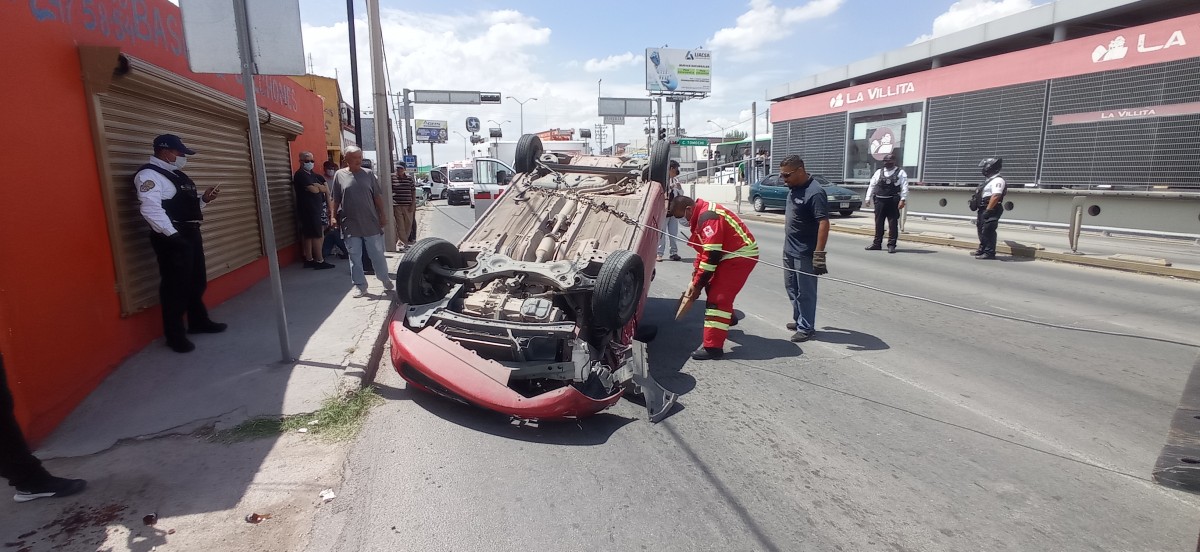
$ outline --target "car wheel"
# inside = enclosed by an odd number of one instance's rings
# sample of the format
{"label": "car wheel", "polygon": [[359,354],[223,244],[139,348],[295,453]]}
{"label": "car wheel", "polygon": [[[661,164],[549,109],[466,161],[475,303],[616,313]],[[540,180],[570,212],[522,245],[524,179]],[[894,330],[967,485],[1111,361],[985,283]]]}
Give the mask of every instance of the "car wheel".
{"label": "car wheel", "polygon": [[518,173],[526,173],[531,172],[536,168],[538,160],[544,151],[542,143],[538,135],[526,134],[519,139],[515,149],[514,164],[513,170]]}
{"label": "car wheel", "polygon": [[669,173],[670,151],[670,143],[664,140],[659,140],[654,143],[651,149],[649,160],[649,179],[664,185],[668,185],[670,178]]}
{"label": "car wheel", "polygon": [[456,246],[444,239],[431,237],[422,239],[410,247],[401,259],[396,272],[396,287],[398,299],[405,304],[420,305],[436,302],[444,298],[451,288],[452,283],[432,270],[435,265],[450,270],[457,270],[465,267],[463,256]]}
{"label": "car wheel", "polygon": [[645,278],[643,261],[639,256],[629,250],[618,250],[609,255],[601,267],[592,296],[592,310],[594,325],[607,331],[613,331],[622,327],[630,321],[636,313],[644,290]]}
{"label": "car wheel", "polygon": [[759,212],[764,212],[766,209],[765,203],[761,196],[755,196],[752,201],[754,211]]}
{"label": "car wheel", "polygon": [[850,217],[855,212],[852,210],[843,210],[838,212],[844,217]]}

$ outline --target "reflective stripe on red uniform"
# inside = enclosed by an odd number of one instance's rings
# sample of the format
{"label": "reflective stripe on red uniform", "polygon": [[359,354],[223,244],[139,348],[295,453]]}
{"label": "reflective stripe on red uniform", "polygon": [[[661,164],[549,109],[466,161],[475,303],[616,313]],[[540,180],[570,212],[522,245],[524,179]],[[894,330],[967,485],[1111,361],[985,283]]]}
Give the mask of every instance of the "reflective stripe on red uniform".
{"label": "reflective stripe on red uniform", "polygon": [[698,252],[692,282],[693,287],[706,289],[706,304],[703,347],[722,348],[733,319],[733,301],[744,285],[757,262],[758,250],[755,240],[747,227],[737,216],[718,204],[697,199],[690,222],[692,228],[691,245]]}

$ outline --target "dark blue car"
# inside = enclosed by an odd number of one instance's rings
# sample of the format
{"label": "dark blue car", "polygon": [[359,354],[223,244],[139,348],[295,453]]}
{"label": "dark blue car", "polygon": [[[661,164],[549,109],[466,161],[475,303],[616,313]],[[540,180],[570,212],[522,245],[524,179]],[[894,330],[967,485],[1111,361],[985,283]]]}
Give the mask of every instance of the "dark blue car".
{"label": "dark blue car", "polygon": [[[780,181],[778,174],[772,174],[750,185],[749,197],[755,211],[762,212],[768,209],[784,209],[788,192],[788,188]],[[822,176],[818,175],[812,175],[815,181],[825,189],[829,202],[829,210],[845,216],[850,216],[862,207],[862,195],[852,190],[834,184]]]}

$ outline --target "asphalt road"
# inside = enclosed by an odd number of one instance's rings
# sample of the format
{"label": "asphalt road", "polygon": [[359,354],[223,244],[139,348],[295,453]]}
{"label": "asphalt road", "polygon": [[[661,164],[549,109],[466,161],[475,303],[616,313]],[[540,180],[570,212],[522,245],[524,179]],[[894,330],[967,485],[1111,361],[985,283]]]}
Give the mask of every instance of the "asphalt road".
{"label": "asphalt road", "polygon": [[[1039,321],[1138,334],[1144,338],[1107,336],[994,318],[830,281],[821,282],[817,341],[793,345],[783,327],[790,315],[780,270],[760,264],[735,306],[746,318],[732,331],[725,361],[688,361],[700,338],[701,314],[696,308],[684,323],[671,323],[676,299],[685,286],[691,263],[659,262],[646,317],[662,329],[649,349],[654,372],[663,384],[681,393],[681,406],[666,422],[650,425],[642,408],[626,400],[599,416],[573,423],[528,425],[407,389],[387,364],[380,370],[380,393],[389,400],[373,414],[350,459],[337,502],[319,516],[310,550],[653,550],[1015,550],[1192,550],[1200,532],[1200,497],[1158,487],[1148,479],[1198,349],[1162,341],[1200,342],[1200,286],[1194,283],[1037,261],[976,261],[958,249],[903,245],[897,254],[864,251],[863,238],[834,234],[829,242],[830,275],[901,293]],[[437,204],[432,233],[455,241],[472,219],[471,208]],[[767,262],[781,257],[781,226],[751,223]]]}

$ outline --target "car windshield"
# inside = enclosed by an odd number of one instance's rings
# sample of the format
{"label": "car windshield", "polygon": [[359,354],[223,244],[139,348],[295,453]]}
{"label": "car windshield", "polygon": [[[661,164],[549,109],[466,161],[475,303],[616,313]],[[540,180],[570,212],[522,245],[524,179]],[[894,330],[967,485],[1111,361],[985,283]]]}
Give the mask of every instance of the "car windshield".
{"label": "car windshield", "polygon": [[471,182],[473,179],[473,169],[451,169],[449,172],[449,182]]}

